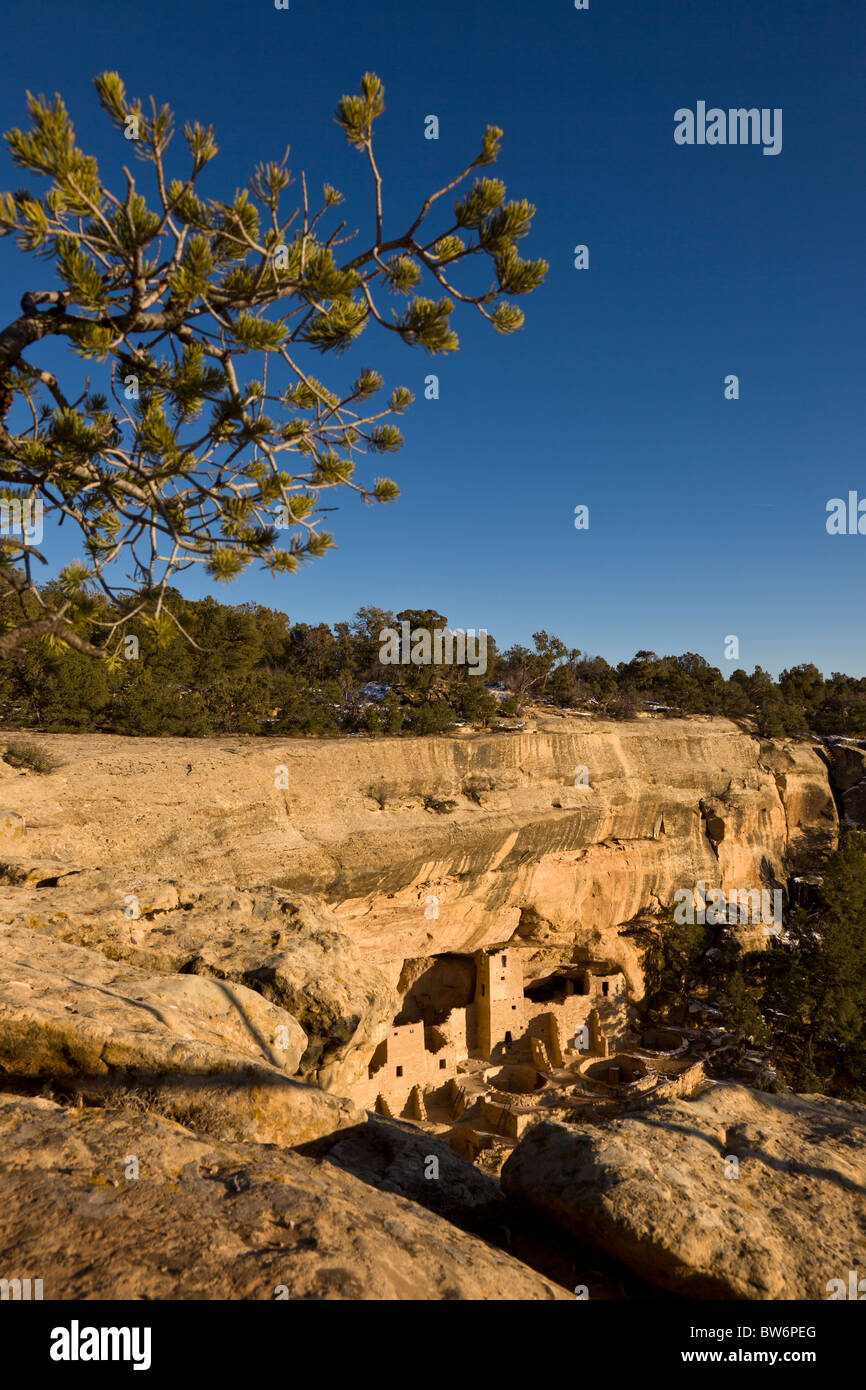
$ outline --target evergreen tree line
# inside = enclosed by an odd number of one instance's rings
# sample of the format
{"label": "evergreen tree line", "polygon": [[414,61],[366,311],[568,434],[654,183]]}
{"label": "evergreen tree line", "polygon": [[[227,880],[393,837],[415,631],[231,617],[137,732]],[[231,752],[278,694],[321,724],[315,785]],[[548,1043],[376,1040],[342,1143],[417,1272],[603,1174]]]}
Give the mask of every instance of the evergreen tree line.
{"label": "evergreen tree line", "polygon": [[720,1020],[735,1041],[710,1068],[723,1076],[736,1070],[749,1044],[769,1048],[778,1074],[772,1090],[788,1085],[798,1092],[819,1092],[864,1103],[866,1099],[866,833],[850,828],[824,866],[820,905],[813,911],[797,908],[781,939],[771,938],[768,950],[741,955],[722,929],[695,924],[679,926],[669,921],[652,934],[645,959],[649,1009],[673,1020],[686,1017],[687,1000],[704,994],[720,1008]]}
{"label": "evergreen tree line", "polygon": [[[660,657],[646,650],[617,665],[575,649],[543,630],[533,634],[531,648],[516,644],[501,653],[493,637],[487,637],[487,669],[482,677],[457,664],[382,665],[380,631],[408,622],[412,630],[447,628],[448,618],[434,610],[360,608],[350,621],[328,624],[291,623],[284,613],[258,604],[224,605],[210,598],[194,601],[170,592],[173,620],[136,616],[126,627],[122,651],[109,660],[95,660],[50,636],[32,640],[8,657],[0,672],[0,718],[5,726],[63,732],[102,731],[134,735],[208,736],[234,733],[326,735],[355,732],[420,735],[440,732],[461,723],[484,729],[513,719],[529,702],[544,702],[624,719],[654,703],[668,714],[711,714],[752,720],[763,736],[821,733],[866,735],[866,681],[834,672],[827,681],[811,662],[782,672],[777,682],[758,665],[751,674],[739,668],[727,677],[696,653]],[[85,639],[125,616],[122,607],[91,594],[77,621]]]}

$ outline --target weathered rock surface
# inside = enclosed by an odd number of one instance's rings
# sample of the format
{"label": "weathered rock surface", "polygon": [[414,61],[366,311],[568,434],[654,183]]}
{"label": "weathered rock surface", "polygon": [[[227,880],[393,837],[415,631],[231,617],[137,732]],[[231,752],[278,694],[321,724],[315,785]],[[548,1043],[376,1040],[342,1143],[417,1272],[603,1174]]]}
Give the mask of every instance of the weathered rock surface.
{"label": "weathered rock surface", "polygon": [[[17,1095],[0,1104],[1,1161],[9,1164],[0,1230],[25,1263],[56,1270],[56,1297],[265,1297],[285,1283],[292,1297],[533,1298],[570,1296],[462,1230],[493,1231],[505,1213],[509,1239],[538,1268],[570,1270],[572,1239],[606,1249],[662,1289],[699,1296],[822,1297],[828,1280],[865,1265],[862,1158],[849,1149],[849,1130],[863,1143],[863,1111],[814,1098],[770,1098],[728,1087],[616,1121],[609,1130],[541,1125],[506,1164],[507,1202],[492,1183],[427,1135],[366,1118],[337,1096],[356,1082],[396,1016],[431,1023],[474,993],[473,952],[513,941],[523,947],[527,982],[588,961],[624,971],[633,998],[643,993],[639,947],[622,926],[670,904],[676,891],[700,883],[728,891],[783,884],[788,876],[816,874],[839,829],[826,758],[807,741],[761,741],[722,719],[605,723],[557,717],[508,735],[402,740],[140,739],[39,735],[58,763],[47,776],[0,766],[0,1055],[0,1082]],[[535,1213],[566,1231],[555,1269],[532,1249],[550,1235]],[[32,1096],[39,1087],[85,1102],[75,1111]],[[136,1154],[150,1185],[122,1176],[127,1154]],[[741,1156],[740,1179],[724,1180],[724,1156]],[[45,1156],[28,1175],[25,1162],[44,1140]],[[431,814],[429,800],[454,804],[452,814]],[[859,795],[853,764],[842,797]],[[441,1164],[439,1183],[424,1174],[431,1156]]]}
{"label": "weathered rock surface", "polygon": [[[61,1107],[45,1099],[0,1095],[0,1170],[4,1200],[0,1206],[0,1265],[6,1277],[42,1277],[45,1299],[185,1299],[560,1300],[574,1296],[517,1261],[408,1200],[371,1187],[336,1166],[267,1145],[213,1141],[160,1117],[117,1111]],[[130,1177],[132,1157],[138,1162],[138,1178]]]}
{"label": "weathered rock surface", "polygon": [[328,1161],[380,1190],[405,1196],[452,1222],[481,1235],[490,1234],[505,1221],[506,1204],[499,1183],[459,1155],[444,1141],[400,1121],[371,1114],[364,1124],[336,1132],[303,1146],[300,1151],[311,1157],[325,1157]]}
{"label": "weathered rock surface", "polygon": [[[826,856],[836,845],[838,820],[828,779],[819,772],[819,764],[826,766],[823,747],[808,741],[782,740],[760,740],[758,761],[759,770],[772,775],[786,822],[783,857],[788,871],[795,876],[819,871]],[[768,864],[773,862],[775,840],[768,834],[769,849]],[[769,821],[765,819],[758,829],[758,836],[769,829]],[[748,823],[743,823],[740,833],[749,831]],[[750,828],[754,835],[754,822]],[[737,886],[753,886],[742,883]]]}
{"label": "weathered rock surface", "polygon": [[0,810],[0,846],[5,849],[12,843],[21,839],[25,829],[25,822],[22,816],[16,812],[5,810]]}
{"label": "weathered rock surface", "polygon": [[154,977],[130,965],[108,961],[102,954],[60,942],[25,928],[10,927],[0,931],[0,1075],[18,1085],[42,1079],[72,1093],[89,1097],[124,1096],[128,1103],[146,1105],[224,1137],[290,1144],[311,1139],[361,1118],[351,1105],[291,1079],[305,1045],[304,1033],[292,1016],[242,986],[189,976]]}
{"label": "weathered rock surface", "polygon": [[323,1159],[384,1193],[392,1193],[407,1198],[466,1231],[483,1238],[572,1292],[577,1285],[586,1286],[593,1301],[616,1299],[664,1299],[669,1296],[636,1277],[622,1265],[578,1244],[565,1232],[539,1218],[530,1207],[506,1199],[497,1179],[457,1154],[450,1144],[405,1122],[370,1114],[365,1122],[298,1147],[303,1155]]}
{"label": "weathered rock surface", "polygon": [[866,826],[866,747],[854,742],[835,742],[827,746],[832,782],[840,796],[845,816],[856,825]]}
{"label": "weathered rock surface", "polygon": [[[567,958],[606,960],[624,970],[633,996],[643,992],[638,948],[618,928],[699,882],[728,891],[783,883],[789,874],[808,874],[835,843],[838,821],[824,761],[807,741],[762,742],[724,719],[652,720],[613,723],[561,718],[523,733],[457,738],[352,740],[134,739],[96,735],[39,737],[64,765],[48,776],[22,776],[0,762],[0,794],[28,823],[16,855],[99,871],[114,883],[118,902],[140,874],[187,883],[269,884],[314,894],[337,906],[341,927],[360,953],[396,983],[404,960],[448,952],[465,953],[506,943],[514,934]],[[431,815],[424,807],[428,797],[455,802],[453,814]],[[576,767],[588,769],[588,786],[574,788]]]}
{"label": "weathered rock surface", "polygon": [[475,984],[475,965],[470,957],[455,955],[438,955],[433,959],[425,957],[405,961],[399,977],[398,991],[402,1000],[400,1022],[422,1022],[431,1024],[443,1018],[453,1009],[466,1007],[474,998]]}
{"label": "weathered rock surface", "polygon": [[845,815],[854,825],[866,827],[866,779],[843,793],[842,801]]}
{"label": "weathered rock surface", "polygon": [[[530,1131],[504,1165],[502,1177],[504,1192],[551,1220],[580,1241],[600,1247],[661,1288],[694,1298],[774,1299],[827,1299],[829,1281],[866,1266],[866,1107],[816,1096],[768,1095],[737,1086],[718,1084],[695,1100],[666,1103],[612,1121],[606,1126],[542,1124]],[[739,1177],[726,1177],[731,1157],[738,1159]]]}
{"label": "weathered rock surface", "polygon": [[826,750],[832,765],[832,781],[837,790],[844,792],[866,779],[866,746],[862,746],[858,743],[837,741],[827,745]]}
{"label": "weathered rock surface", "polygon": [[[301,1059],[291,1068],[328,1091],[350,1087],[363,1073],[378,1043],[386,1036],[398,1008],[397,996],[380,971],[362,957],[325,904],[267,887],[244,892],[223,884],[209,887],[158,881],[146,876],[132,876],[119,884],[109,875],[90,870],[60,881],[56,888],[31,887],[17,903],[15,893],[0,894],[0,914],[6,920],[131,963],[149,971],[207,976],[248,988],[296,1018],[307,1038]],[[136,917],[125,916],[133,898]]]}

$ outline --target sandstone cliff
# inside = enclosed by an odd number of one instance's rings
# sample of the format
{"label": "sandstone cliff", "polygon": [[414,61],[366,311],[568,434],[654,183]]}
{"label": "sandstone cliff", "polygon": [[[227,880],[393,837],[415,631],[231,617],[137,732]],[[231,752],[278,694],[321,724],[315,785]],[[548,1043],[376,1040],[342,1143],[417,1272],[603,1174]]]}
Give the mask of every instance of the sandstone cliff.
{"label": "sandstone cliff", "polygon": [[[790,875],[813,872],[836,841],[837,817],[825,760],[809,742],[758,740],[724,719],[642,720],[620,724],[560,719],[525,733],[464,738],[312,740],[223,739],[202,741],[85,736],[41,736],[64,765],[48,778],[19,773],[0,761],[0,806],[14,817],[0,834],[0,856],[31,872],[27,901],[16,891],[14,907],[39,915],[76,891],[68,870],[99,870],[102,889],[118,906],[156,879],[248,888],[264,884],[312,894],[331,905],[359,954],[397,984],[405,962],[443,953],[464,954],[516,938],[537,951],[539,974],[556,955],[603,960],[624,970],[633,997],[642,991],[638,952],[618,928],[701,881],[727,890],[784,884]],[[54,890],[34,886],[58,880]]]}
{"label": "sandstone cliff", "polygon": [[[97,1214],[111,1268],[111,1286],[152,1297],[271,1296],[284,1284],[290,1297],[557,1298],[563,1290],[477,1238],[502,1223],[502,1194],[431,1135],[415,1138],[410,1126],[376,1126],[346,1100],[396,1019],[430,1021],[469,1002],[476,979],[471,953],[508,943],[519,948],[526,981],[590,961],[624,973],[633,1000],[642,994],[641,960],[629,924],[669,906],[679,889],[783,887],[792,875],[814,874],[836,842],[838,819],[829,775],[855,789],[860,762],[802,741],[762,742],[724,720],[593,722],[557,718],[515,734],[406,740],[128,739],[109,736],[38,736],[59,763],[48,776],[0,764],[0,1081],[9,1195],[0,1253],[33,1255],[51,1269],[54,1297],[105,1297],[107,1285],[76,1275]],[[546,1193],[515,1181],[511,1189],[523,1212],[575,1227]],[[616,1212],[602,1242],[643,1277],[679,1289],[616,1234]],[[121,1173],[129,1153],[160,1178],[160,1196]],[[755,1278],[744,1296],[777,1297],[782,1286]],[[430,1157],[441,1163],[441,1186],[427,1182]],[[687,1291],[705,1294],[700,1263]],[[568,1257],[554,1277],[573,1278]],[[44,1158],[28,1169],[34,1145]]]}

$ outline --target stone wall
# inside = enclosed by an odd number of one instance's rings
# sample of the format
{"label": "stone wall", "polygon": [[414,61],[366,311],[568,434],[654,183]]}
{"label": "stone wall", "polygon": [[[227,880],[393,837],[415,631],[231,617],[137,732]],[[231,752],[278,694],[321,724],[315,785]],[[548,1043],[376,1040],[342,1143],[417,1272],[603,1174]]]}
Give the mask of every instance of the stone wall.
{"label": "stone wall", "polygon": [[412,1098],[413,1088],[420,1087],[420,1094],[435,1092],[457,1075],[458,1064],[471,1056],[495,1062],[533,1059],[532,1042],[543,1047],[548,1064],[556,1068],[579,1059],[583,1047],[574,1047],[577,1031],[586,1027],[590,1055],[607,1056],[625,1029],[627,1008],[624,981],[620,975],[583,973],[581,982],[584,992],[566,994],[559,1000],[533,1001],[523,996],[525,951],[513,949],[476,955],[476,999],[467,1009],[454,1009],[443,1023],[425,1026],[421,1023],[396,1024],[371,1058],[367,1078],[351,1090],[355,1103],[371,1108],[382,1100],[391,1114],[400,1115],[409,1108],[419,1109],[419,1097]]}

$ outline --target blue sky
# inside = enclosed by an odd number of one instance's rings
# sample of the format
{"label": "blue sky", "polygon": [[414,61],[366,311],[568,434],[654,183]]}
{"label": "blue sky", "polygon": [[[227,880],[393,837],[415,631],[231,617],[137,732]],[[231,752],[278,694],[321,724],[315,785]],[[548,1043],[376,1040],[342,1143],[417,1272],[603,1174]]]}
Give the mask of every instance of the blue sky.
{"label": "blue sky", "polygon": [[[622,661],[639,649],[699,652],[724,670],[760,663],[775,672],[802,660],[864,676],[863,606],[866,536],[828,536],[825,526],[827,499],[866,489],[864,458],[863,230],[866,216],[862,87],[866,23],[854,0],[732,0],[725,4],[597,0],[578,13],[570,0],[547,0],[539,7],[503,0],[406,5],[404,0],[293,0],[287,12],[264,0],[240,4],[158,0],[142,9],[89,0],[85,7],[6,0],[0,72],[0,126],[24,123],[24,90],[64,94],[82,147],[97,154],[106,174],[128,157],[97,104],[90,81],[101,69],[119,69],[131,94],[168,101],[179,118],[214,124],[220,149],[205,191],[228,197],[258,162],[292,146],[291,168],[341,188],[352,225],[371,227],[371,205],[363,157],[348,148],[333,121],[334,104],[370,68],[385,81],[387,110],[377,126],[377,153],[385,180],[386,233],[403,230],[423,196],[469,162],[488,122],[506,132],[496,175],[539,209],[523,254],[546,257],[552,267],[543,288],[522,301],[528,324],[515,338],[498,338],[472,311],[454,316],[462,351],[438,360],[367,332],[345,365],[371,364],[416,393],[416,403],[404,419],[405,448],[386,462],[403,492],[397,504],[373,509],[348,496],[329,522],[340,547],[296,576],[277,580],[253,571],[217,594],[226,603],[258,599],[305,621],[337,621],[361,605],[436,607],[455,625],[487,629],[505,646],[542,626],[579,648]],[[702,100],[715,107],[783,108],[783,149],[775,158],[752,146],[680,147],[674,141],[674,111]],[[44,267],[27,263],[9,239],[0,242],[0,266],[10,320],[22,291],[43,284]],[[15,188],[23,178],[1,154],[0,187]],[[590,246],[590,270],[573,268],[577,243]],[[439,375],[440,400],[424,400],[424,378]],[[739,636],[740,661],[724,661],[724,639]],[[724,400],[724,378],[739,376],[740,400]],[[426,115],[439,116],[440,140],[424,140]],[[577,504],[591,508],[588,531],[573,528]],[[54,345],[30,357],[57,367]],[[206,584],[191,580],[180,587],[197,597]]]}

